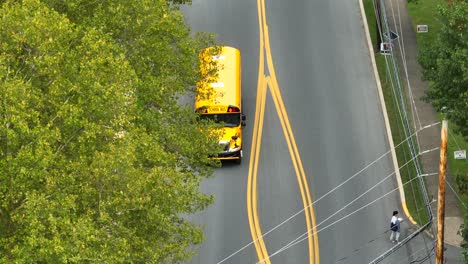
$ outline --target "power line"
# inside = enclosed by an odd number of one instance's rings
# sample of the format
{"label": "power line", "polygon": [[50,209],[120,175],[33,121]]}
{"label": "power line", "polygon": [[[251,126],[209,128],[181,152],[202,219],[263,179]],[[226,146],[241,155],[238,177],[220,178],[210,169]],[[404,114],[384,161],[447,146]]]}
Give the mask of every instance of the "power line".
{"label": "power line", "polygon": [[[274,256],[300,243],[306,239],[307,239],[309,235],[308,236],[309,232],[311,236],[316,234],[346,219],[364,209],[380,200],[398,190],[399,190],[399,187],[397,187],[386,193],[380,197],[370,202],[347,215],[318,230],[311,233],[313,230],[309,230],[297,238],[287,244],[278,250],[268,256],[264,259],[260,260],[257,264],[263,263],[266,259],[270,259]],[[412,181],[417,179],[418,178],[414,178],[410,180],[403,184],[403,186],[412,182]],[[317,226],[312,229],[315,229],[322,224],[323,224],[324,221],[320,222]]]}
{"label": "power line", "polygon": [[[421,127],[421,122],[418,113],[416,105],[414,99],[412,88],[410,83],[406,59],[406,52],[404,42],[404,37],[402,27],[400,8],[400,3],[398,0],[397,2],[398,20],[398,24],[400,28],[400,30],[395,29],[399,33],[399,37],[397,40],[399,44],[400,48],[400,53],[402,60],[402,62],[407,83],[409,94],[411,102],[414,107],[414,112],[416,116],[417,121],[418,119],[419,127]],[[390,3],[392,14],[393,19],[395,26],[395,28],[397,28],[396,24],[395,11],[394,13],[393,1],[390,1]],[[414,128],[417,129],[416,126],[413,112],[412,110],[414,124]],[[416,138],[418,142],[418,147],[419,145],[419,140],[417,135],[416,134]]]}
{"label": "power line", "polygon": [[461,198],[460,198],[458,194],[446,179],[445,181],[453,192],[464,207],[467,208],[466,204],[465,204]]}
{"label": "power line", "polygon": [[[394,174],[396,172],[392,172],[372,187],[362,194],[334,213],[325,219],[320,223],[318,224],[313,228],[304,233],[292,241],[282,248],[286,249],[295,245],[299,243],[308,237],[309,232],[312,231],[325,222],[340,212],[345,209],[356,201],[363,197],[366,194],[375,188]],[[410,160],[400,167],[399,169],[409,164],[412,160]],[[404,184],[405,185],[418,178],[414,178]],[[430,151],[438,150],[437,149],[439,148],[435,148]],[[322,229],[319,231],[315,231],[315,233],[313,234],[320,232]],[[274,254],[269,256],[269,258],[273,256],[274,256]],[[380,199],[380,198],[377,199],[373,201],[376,201]],[[338,221],[340,221],[345,218],[343,218]],[[399,188],[398,187],[394,189],[394,190]],[[415,157],[416,159],[419,155]],[[354,214],[353,212],[352,214],[348,214],[350,215]],[[327,226],[328,227],[331,225]]]}
{"label": "power line", "polygon": [[[407,138],[386,152],[370,163],[354,174],[348,179],[332,189],[312,203],[308,205],[296,213],[289,217],[260,236],[257,239],[253,240],[221,260],[216,264],[220,264],[231,258],[247,248],[248,247],[255,243],[261,238],[263,238],[286,223],[300,214],[310,207],[341,187],[346,183],[357,176],[390,153],[392,150],[397,148],[409,139]],[[440,122],[437,122],[423,127],[418,130],[419,131],[429,128],[436,125],[440,124]],[[415,135],[413,133],[411,136]]]}
{"label": "power line", "polygon": [[[434,255],[435,251],[434,252],[435,246],[435,241],[433,241],[433,245],[428,255],[427,253],[423,258],[414,260],[408,263],[409,264],[417,263],[421,263],[429,258]],[[402,261],[398,264],[406,263],[406,260],[410,259],[409,258],[414,256],[420,252],[426,249],[424,248],[422,248],[416,251],[412,254],[409,257],[405,258],[405,262]]]}
{"label": "power line", "polygon": [[460,146],[457,141],[455,136],[452,134],[457,134],[453,132],[453,129],[452,132],[450,128],[448,128],[448,131],[451,132],[447,134],[449,134],[449,139],[452,138],[452,139],[455,143],[457,147],[457,150],[461,150]]}
{"label": "power line", "polygon": [[[382,236],[392,230],[390,229],[389,229],[384,232],[378,235],[374,238],[365,243],[364,245],[358,248],[353,250],[352,253],[335,261],[335,264],[342,261],[347,259],[351,256],[355,254],[361,250],[365,247],[367,246],[367,244],[371,243],[377,240]],[[407,259],[412,256],[415,255],[416,252],[421,251],[419,250],[417,251],[405,259]],[[402,263],[401,261],[400,263]]]}
{"label": "power line", "polygon": [[[363,197],[365,195],[372,190],[378,186],[383,182],[386,180],[396,172],[392,172],[365,192],[360,195],[334,213],[328,217],[323,220],[322,221],[321,223],[316,226],[316,227],[320,226],[320,224],[325,222],[336,215],[340,212],[345,209],[356,201]],[[295,242],[303,237],[303,236],[308,234],[308,232],[306,232],[288,244],[288,245]],[[399,169],[407,165],[412,161],[410,160],[400,167]]]}
{"label": "power line", "polygon": [[[406,136],[411,133],[411,129],[409,124],[408,117],[406,111],[406,105],[400,81],[398,67],[395,61],[393,50],[393,45],[390,45],[390,51],[393,76],[395,79],[396,84],[396,88],[394,87],[393,78],[389,78],[392,80],[391,82],[392,90],[394,94],[398,91],[398,98],[395,94],[395,100],[398,100],[402,108],[400,112],[399,108],[400,117],[404,127],[404,132]],[[425,205],[427,209],[427,213],[429,220],[432,221],[433,217],[432,210],[430,206],[430,203],[424,181],[420,176],[422,173],[420,164],[418,159],[414,159],[414,166],[416,170],[419,181],[420,188],[422,192]],[[390,34],[389,25],[386,12],[385,2],[384,0],[380,0],[380,13],[384,15],[378,19],[383,19],[382,23],[386,30],[390,43],[391,41]],[[416,157],[416,152],[412,137],[410,137],[408,141],[408,146],[412,157]],[[386,55],[385,57],[386,67],[389,75],[392,76],[388,60]],[[413,190],[413,198],[417,207],[417,203],[418,204]],[[408,82],[410,93],[411,93],[408,76],[406,75]],[[411,188],[413,189],[413,185],[411,183]],[[393,10],[393,5],[392,8],[392,13],[394,13]],[[390,0],[390,5],[393,2]],[[401,113],[403,113],[403,119]],[[425,242],[425,238],[423,237],[423,238]],[[382,30],[381,28],[378,29]],[[406,70],[406,64],[405,67]]]}
{"label": "power line", "polygon": [[349,258],[353,255],[360,251],[368,245],[368,244],[373,242],[377,240],[384,235],[390,231],[391,231],[391,229],[387,229],[387,230],[379,234],[375,237],[372,239],[368,241],[362,246],[353,250],[352,253],[335,261],[335,264],[345,260]]}
{"label": "power line", "polygon": [[[419,163],[416,158],[420,155],[418,153],[417,155],[412,142],[411,136],[407,137],[410,132],[408,121],[405,110],[401,111],[399,106],[397,107],[401,119],[404,124],[404,132],[407,139],[409,139],[408,143],[410,148],[411,153],[414,158],[410,159],[415,161],[415,167],[418,175],[417,176],[421,175],[419,165]],[[405,104],[402,97],[400,84],[399,80],[397,67],[393,56],[392,47],[390,47],[390,54],[391,52],[393,66],[397,85],[399,94],[400,102],[405,109]],[[299,237],[300,241],[297,241],[298,238],[289,243],[284,247],[270,256],[271,257],[280,252],[304,240]],[[428,206],[427,198],[427,194],[424,190],[424,186],[423,182],[421,182],[423,190],[425,201],[426,199],[426,206]],[[397,97],[395,89],[395,85],[393,83],[393,78],[391,78],[391,82],[393,90],[395,97],[395,101]],[[385,12],[384,10],[384,18],[386,28],[388,33],[388,24]],[[387,58],[385,58],[388,71],[391,77],[390,69]],[[421,179],[420,176],[412,179],[404,184],[411,183],[415,179]],[[325,220],[325,221],[348,206],[349,204],[337,212]],[[432,215],[429,207],[429,213],[430,219]],[[381,28],[379,27],[380,34],[382,34]],[[370,191],[369,190],[363,194],[363,195]],[[383,1],[381,1],[381,5],[383,5]],[[402,113],[403,111],[404,117],[403,119]],[[350,203],[351,205],[355,200]],[[361,196],[356,199],[358,199],[363,196]],[[342,183],[343,185],[346,181]],[[309,234],[307,232],[305,235]],[[380,184],[381,182],[377,183]]]}
{"label": "power line", "polygon": [[[421,263],[427,260],[431,257],[435,255],[435,246],[433,246],[427,255],[420,259],[419,259],[409,262],[409,264],[417,263]],[[425,250],[423,249],[425,248],[421,249],[419,250]]]}

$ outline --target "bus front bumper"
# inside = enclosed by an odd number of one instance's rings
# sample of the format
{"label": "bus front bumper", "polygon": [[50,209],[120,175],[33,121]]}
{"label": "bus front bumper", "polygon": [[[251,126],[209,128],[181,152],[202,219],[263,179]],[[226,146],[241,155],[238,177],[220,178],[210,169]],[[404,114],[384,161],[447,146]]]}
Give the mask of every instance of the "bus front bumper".
{"label": "bus front bumper", "polygon": [[228,160],[241,159],[243,155],[242,150],[241,148],[241,150],[234,152],[227,152],[229,151],[218,153],[218,157],[216,157],[216,159],[223,160]]}

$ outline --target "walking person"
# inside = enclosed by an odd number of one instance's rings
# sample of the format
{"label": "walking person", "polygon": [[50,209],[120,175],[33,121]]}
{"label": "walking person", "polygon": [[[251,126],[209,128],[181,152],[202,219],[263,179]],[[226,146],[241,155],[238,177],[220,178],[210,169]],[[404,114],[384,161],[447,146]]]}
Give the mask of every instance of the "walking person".
{"label": "walking person", "polygon": [[[402,220],[402,218],[398,218],[398,211],[393,211],[393,216],[392,216],[390,225],[391,233],[390,239],[393,243],[397,243],[399,242],[400,232],[400,224]],[[393,239],[395,236],[395,240]]]}

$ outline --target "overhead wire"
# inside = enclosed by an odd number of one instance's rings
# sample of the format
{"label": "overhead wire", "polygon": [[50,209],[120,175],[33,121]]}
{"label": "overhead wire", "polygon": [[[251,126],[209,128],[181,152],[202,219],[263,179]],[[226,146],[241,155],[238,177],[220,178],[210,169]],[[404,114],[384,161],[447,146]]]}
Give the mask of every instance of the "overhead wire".
{"label": "overhead wire", "polygon": [[449,140],[451,138],[455,143],[457,147],[457,150],[461,150],[461,148],[457,141],[455,136],[453,135],[454,131],[449,128],[448,129]]}
{"label": "overhead wire", "polygon": [[[264,233],[256,239],[251,241],[216,263],[219,264],[223,263],[227,260],[231,258],[247,248],[248,247],[255,243],[261,238],[265,237],[297,216],[303,212],[311,206],[312,206],[335,191],[370,167],[389,154],[392,150],[397,148],[407,141],[408,137],[395,146],[387,151],[364,167],[360,170],[355,173],[349,178],[338,185],[320,197],[315,201],[313,203],[309,204],[299,211],[292,215]],[[426,129],[437,125],[441,122],[437,122],[423,127],[418,130],[418,131]],[[415,135],[413,133],[411,136]],[[421,152],[422,154],[426,152]]]}
{"label": "overhead wire", "polygon": [[419,176],[424,177],[430,176],[437,175],[438,175],[438,172],[434,172],[436,173],[426,173]]}
{"label": "overhead wire", "polygon": [[[419,127],[422,127],[421,120],[420,120],[416,104],[414,98],[413,90],[409,78],[408,69],[406,55],[406,51],[404,41],[404,36],[402,26],[400,6],[400,2],[396,0],[397,7],[398,27],[397,25],[397,19],[395,16],[395,11],[393,6],[393,2],[394,1],[390,0],[390,8],[392,13],[393,23],[396,30],[398,34],[398,38],[396,39],[399,45],[399,49],[401,57],[401,61],[404,69],[404,72],[408,89],[408,94],[410,98],[411,107],[410,108],[412,114],[413,126],[415,130],[417,129],[416,120],[418,121]],[[418,147],[420,147],[419,138],[418,134],[415,135]],[[398,29],[399,25],[399,31]],[[413,110],[414,107],[414,112]]]}
{"label": "overhead wire", "polygon": [[412,254],[409,257],[405,258],[405,262],[402,261],[397,264],[409,263],[408,264],[418,263],[422,263],[422,262],[427,260],[427,259],[435,254],[435,241],[433,241],[433,245],[430,251],[430,254],[423,257],[419,259],[416,259],[412,261],[408,262],[406,262],[409,258],[414,256],[420,252],[426,249],[424,248],[422,248],[416,251]]}
{"label": "overhead wire", "polygon": [[381,237],[386,234],[390,231],[391,231],[391,229],[387,229],[387,230],[379,234],[370,240],[365,243],[361,247],[353,249],[351,254],[349,254],[346,256],[342,257],[339,259],[335,261],[335,264],[343,261],[348,259],[353,255],[360,251],[364,248],[369,244],[373,242],[378,240]]}
{"label": "overhead wire", "polygon": [[[457,198],[466,209],[467,207],[467,206],[460,197],[457,192],[446,179],[446,183],[447,183],[449,187],[456,196]],[[454,132],[452,131],[451,133],[447,133],[449,134],[449,135],[448,139],[452,138],[452,139],[455,143],[457,147],[457,150],[461,150],[461,148],[457,141],[455,136],[449,136]],[[448,130],[450,132],[450,129],[449,127]]]}
{"label": "overhead wire", "polygon": [[[393,53],[393,46],[390,41],[390,54],[392,59],[391,61],[393,67],[390,67],[389,62],[387,56],[383,57],[385,58],[387,72],[389,76],[393,76],[395,78],[395,82],[391,77],[390,81],[393,93],[398,106],[397,109],[401,120],[404,125],[404,129],[405,137],[408,137],[409,131],[409,127],[407,123],[408,119],[405,112],[406,107],[402,96],[400,84],[400,79],[398,74],[398,70]],[[390,31],[386,14],[385,6],[384,1],[380,0],[380,6],[381,12],[383,15],[383,19],[378,25],[379,34],[382,40],[385,37],[390,38]],[[409,140],[410,145],[410,149],[414,156],[414,150],[413,148],[412,139]],[[384,30],[381,26],[382,22],[385,28],[387,35],[386,37],[383,32]],[[378,17],[378,13],[377,8],[374,3],[375,14],[376,12],[376,17]],[[419,166],[416,166],[419,174]],[[393,68],[393,74],[391,73],[391,68]],[[395,87],[399,88],[398,89],[398,96],[397,91]],[[401,100],[397,100],[398,97]]]}
{"label": "overhead wire", "polygon": [[[415,154],[414,147],[410,141],[409,143],[413,158],[409,162],[414,160],[416,169],[418,175],[414,178],[404,184],[405,185],[412,182],[414,179],[418,179],[420,174],[421,175],[417,158],[420,155]],[[300,238],[305,235],[308,236],[309,232],[313,230],[308,230],[308,232],[299,237],[292,241],[282,248],[269,256],[270,258],[282,251],[287,249],[304,240],[306,238]],[[400,96],[401,107],[397,107],[401,121],[407,125],[408,121],[405,110],[404,101],[400,92]],[[401,90],[398,75],[398,69],[394,61],[392,47],[390,44],[390,53],[392,56],[393,66],[395,74],[396,81],[398,85],[399,90]],[[325,221],[332,217],[351,204],[363,196],[360,196],[331,216],[324,220]],[[395,84],[393,82],[393,78],[390,78],[392,89],[396,99],[397,97],[395,88]],[[386,65],[387,70],[390,76],[392,76],[390,72],[389,62],[385,56]],[[411,140],[411,136],[408,136],[409,132],[408,133],[409,127],[404,129],[405,136]],[[406,60],[404,63],[405,67],[405,71],[408,83],[410,87],[409,80],[407,73]],[[385,23],[387,27],[387,34],[390,36],[386,19],[385,15],[384,16]],[[382,30],[379,25],[379,34],[382,35]],[[415,201],[416,207],[418,202],[414,196],[413,198]],[[414,128],[418,131],[414,121]],[[375,186],[363,194],[364,195],[369,191],[375,187]],[[412,97],[412,93],[410,90],[410,97]],[[402,111],[406,117],[403,118]],[[419,140],[417,143],[419,149]],[[318,227],[321,223],[314,228],[314,229]],[[392,10],[394,15],[393,7],[392,5]],[[419,121],[420,127],[421,127],[420,119]],[[424,188],[424,184],[420,187]],[[427,246],[426,247],[426,251],[428,251]],[[399,105],[398,101],[396,105]],[[381,11],[384,13],[385,14],[385,11]],[[403,54],[403,58],[405,58]],[[411,183],[412,189],[413,187]],[[401,27],[401,20],[400,25]],[[413,118],[414,120],[414,113]],[[377,183],[380,184],[381,182]],[[426,205],[427,207],[427,200]],[[375,3],[374,6],[375,9]],[[380,23],[377,24],[380,25]],[[403,108],[403,110],[400,109]],[[413,191],[414,194],[414,188]]]}
{"label": "overhead wire", "polygon": [[[395,172],[392,172],[366,191],[341,208],[331,215],[320,222],[316,227],[320,226],[320,225],[336,215],[345,209],[368,193],[378,186],[383,182],[387,180],[387,179],[395,174]],[[293,243],[300,239],[304,236],[308,234],[308,232],[306,232],[292,241],[287,245],[285,247],[289,246],[288,245]],[[407,165],[412,161],[410,160],[400,167],[399,169]],[[439,148],[436,148],[432,150],[436,150]]]}
{"label": "overhead wire", "polygon": [[[393,0],[389,0],[390,4],[390,8],[392,13],[393,23],[397,33],[399,37],[397,39],[399,45],[399,49],[401,57],[401,61],[403,65],[406,82],[408,90],[408,93],[410,101],[410,107],[411,115],[413,123],[413,129],[416,130],[419,128],[416,125],[416,117],[419,123],[419,127],[421,127],[421,124],[417,110],[410,82],[409,77],[406,59],[406,54],[404,42],[404,37],[401,20],[400,4],[397,0],[397,8],[399,31],[397,24],[397,19],[395,16],[395,12],[393,4]],[[421,219],[418,200],[416,194],[413,184],[411,185],[413,200],[415,202],[416,210],[418,213],[418,218]],[[416,143],[418,149],[420,149],[420,145],[418,133],[415,133]],[[406,160],[406,149],[403,149],[405,158]],[[409,176],[410,175],[409,168],[410,167],[406,167]],[[414,111],[412,110],[414,106]]]}
{"label": "overhead wire", "polygon": [[466,204],[464,202],[460,197],[453,187],[451,185],[447,179],[445,181],[449,187],[458,199],[463,206],[467,209],[468,209]]}
{"label": "overhead wire", "polygon": [[[266,257],[266,258],[256,262],[257,264],[264,263],[265,259],[270,259],[274,256],[300,243],[306,239],[308,238],[309,234],[312,236],[317,234],[322,231],[325,230],[339,222],[340,222],[361,211],[362,210],[375,203],[386,197],[396,191],[400,189],[399,188],[398,186],[390,191],[359,208],[337,220],[324,227],[313,232],[312,231],[314,230],[309,230],[300,236],[298,236],[302,238],[298,239],[295,239],[284,246],[278,250]],[[418,178],[414,178],[404,183],[403,186],[410,183],[412,181],[417,179]],[[317,226],[312,229],[315,229],[322,224],[323,224],[324,220],[317,225]]]}
{"label": "overhead wire", "polygon": [[[387,56],[384,56],[386,65],[387,76],[390,81],[390,85],[392,89],[393,96],[395,100],[393,100],[394,105],[396,105],[397,112],[403,126],[403,130],[406,138],[408,137],[407,129],[404,127],[406,116],[407,115],[403,116],[402,112],[406,113],[405,110],[405,106],[399,104],[404,104],[402,100],[396,99],[399,97],[396,90],[394,81],[392,76],[391,68],[388,61]],[[382,40],[385,36],[382,29],[381,24],[382,22],[378,23],[377,22],[379,34]],[[392,57],[392,60],[394,60],[393,55],[393,45],[390,39],[390,53]],[[378,18],[379,11],[377,11],[377,8],[374,3],[374,11],[376,15],[376,18]],[[402,138],[401,134],[400,123],[397,122],[398,128],[399,137]],[[386,33],[387,31],[388,38],[390,38],[390,31],[386,22],[385,24],[387,28]],[[381,12],[385,14],[385,6],[382,8],[383,2],[379,5],[381,5]],[[398,72],[395,75],[396,79],[395,82],[399,85]],[[403,147],[403,153],[406,161],[406,151]],[[419,173],[418,166],[415,162],[416,171]],[[411,148],[411,144],[409,144],[411,153],[413,153]],[[395,73],[398,70],[394,69]],[[410,187],[414,190],[413,186]]]}
{"label": "overhead wire", "polygon": [[[393,46],[391,38],[390,30],[388,24],[386,16],[386,9],[383,0],[380,4],[381,12],[384,18],[382,23],[377,23],[379,26],[379,33],[381,37],[384,35],[383,30],[380,26],[383,22],[386,27],[387,38],[389,39],[390,45],[390,53],[392,60],[393,70],[394,74],[392,74],[387,57],[385,55],[386,69],[389,77],[393,95],[395,100],[393,102],[396,106],[401,122],[403,125],[403,131],[406,138],[411,131],[409,128],[408,119],[406,115],[406,109],[403,98],[401,98],[401,90],[399,77],[398,73],[398,69],[395,63],[395,60],[393,56]],[[418,214],[418,218],[421,219],[419,208],[414,185],[411,182],[410,186],[412,191],[412,198],[416,207]],[[421,174],[418,160],[414,160],[414,166],[417,173],[416,177]],[[415,156],[415,151],[413,148],[411,138],[408,142],[410,150],[410,156]],[[396,122],[399,128],[397,130],[401,139],[401,134],[400,123]],[[407,155],[406,150],[407,149],[403,148],[404,159],[407,160]],[[374,3],[375,14],[377,18],[377,8]],[[406,170],[409,176],[410,174],[409,167],[406,167]],[[399,97],[397,94],[397,87],[399,92]],[[422,184],[420,188],[425,188]],[[406,129],[405,123],[408,127]],[[395,78],[395,84],[393,78]],[[400,100],[396,99],[400,97]],[[393,6],[392,9],[393,12]]]}
{"label": "overhead wire", "polygon": [[[391,39],[391,32],[389,28],[384,1],[380,0],[380,9],[378,12],[374,2],[374,9],[377,18],[380,23],[377,23],[380,36],[382,36],[383,29],[380,27],[381,23],[385,26],[388,39],[390,46],[390,52],[394,75],[395,81],[397,85],[399,96],[399,101],[401,104],[402,110],[397,106],[401,121],[404,125],[404,132],[407,136],[411,131],[406,112],[405,100],[402,95],[402,90],[400,81],[398,68],[395,62],[392,40]],[[427,211],[428,218],[432,220],[433,216],[427,192],[424,182],[420,176],[422,174],[419,162],[416,158],[414,165],[417,172],[416,177],[420,179],[419,183]],[[405,71],[406,80],[407,80],[409,94],[411,101],[415,108],[415,110],[420,126],[421,125],[412,93],[407,70],[406,57],[402,52],[404,49],[404,43],[398,39],[400,46],[400,52],[402,55],[402,59]],[[412,138],[407,142],[412,156],[416,155]],[[411,184],[413,199],[417,208],[419,208],[413,184]],[[397,99],[395,85],[392,77],[390,77],[392,90],[396,101]],[[391,76],[390,68],[387,56],[385,56],[386,68],[389,75]],[[400,31],[400,35],[403,37],[401,25],[401,18],[399,6],[398,7]],[[396,22],[392,1],[390,0],[391,9],[393,17],[394,25]],[[418,133],[416,133],[416,143],[418,148],[420,148]],[[413,118],[414,129],[416,130],[416,126],[412,109],[412,107],[410,107]],[[383,16],[379,17],[376,13],[380,12]],[[404,121],[401,114],[401,113],[402,111],[404,115]],[[432,233],[434,233],[434,226],[432,226]],[[421,219],[418,209],[418,217]],[[383,17],[383,21],[380,19]]]}
{"label": "overhead wire", "polygon": [[[396,91],[398,89],[398,98],[402,109],[398,108],[401,120],[404,126],[404,133],[406,137],[411,131],[406,111],[405,97],[404,99],[399,74],[399,70],[394,56],[392,40],[391,39],[391,33],[386,13],[386,8],[384,0],[380,0],[381,13],[383,14],[383,23],[386,29],[387,36],[390,43],[390,54],[396,86],[394,85],[392,77],[390,77],[392,90],[395,96],[395,100],[397,100]],[[413,163],[417,173],[416,177],[420,179],[419,181],[420,189],[422,190],[429,219],[433,218],[427,192],[424,182],[420,176],[422,173],[418,158]],[[402,58],[406,76],[410,98],[412,93],[406,66],[406,58]],[[408,141],[408,145],[412,156],[416,156],[415,146],[411,137]],[[418,208],[418,203],[413,184],[411,184],[413,198],[418,214],[419,219],[421,219]],[[385,56],[386,68],[389,75],[392,76],[388,61],[387,56]],[[393,16],[393,21],[396,25],[396,20],[394,14],[393,5],[391,0],[389,0],[391,9]],[[416,135],[416,143],[418,148],[420,147],[417,132]],[[399,41],[400,47],[400,53],[403,47]],[[400,18],[400,30],[401,28],[401,16]],[[404,119],[402,117],[401,113],[403,113]],[[426,246],[428,254],[429,249]],[[432,231],[434,234],[434,226]],[[413,113],[411,106],[411,113]]]}
{"label": "overhead wire", "polygon": [[[431,257],[435,255],[435,246],[433,246],[430,251],[429,254],[420,259],[415,260],[408,263],[409,264],[417,263],[421,263],[427,260],[430,260],[430,256]],[[423,250],[425,249],[420,249]]]}
{"label": "overhead wire", "polygon": [[[399,44],[399,49],[401,56],[401,61],[403,65],[408,91],[410,103],[410,109],[412,114],[413,126],[414,129],[417,130],[416,123],[416,118],[418,122],[420,128],[422,126],[421,121],[419,117],[418,111],[414,97],[413,90],[409,78],[408,69],[407,65],[406,52],[404,40],[404,36],[403,32],[401,18],[400,3],[401,2],[397,1],[398,19],[398,23],[400,28],[399,33],[399,38],[397,39]],[[394,1],[390,0],[391,8],[393,16],[394,24],[396,21],[394,13],[393,2]],[[415,136],[418,149],[420,149],[419,132]],[[413,110],[414,107],[414,112]]]}
{"label": "overhead wire", "polygon": [[[314,231],[318,227],[345,209],[382,183],[396,172],[392,172],[377,183],[365,192],[360,195],[331,215],[323,220],[319,223],[313,228],[304,233],[293,240],[274,253],[268,256],[267,259],[269,259],[279,253],[303,241],[309,237],[309,236],[314,235],[336,223],[343,220],[349,216],[353,215],[356,212],[354,212],[343,217],[329,225],[323,228],[318,231]],[[375,202],[388,195],[396,190],[400,189],[397,187],[391,191],[369,203],[365,206],[357,210],[357,211],[361,210],[365,207]],[[411,182],[418,178],[412,178],[412,179],[403,184],[403,186]],[[411,160],[404,164],[399,168],[401,168],[409,164]],[[427,152],[434,151],[440,148],[434,148]],[[262,262],[256,262],[259,263],[264,263]]]}
{"label": "overhead wire", "polygon": [[[415,162],[415,165],[418,176],[414,178],[404,184],[405,185],[412,182],[415,179],[420,179],[419,175],[421,175],[419,166],[419,162],[417,160],[418,154],[415,154],[414,145],[410,142],[412,141],[411,136],[408,136],[409,132],[409,127],[404,129],[406,138],[410,141],[409,143],[413,158],[410,160]],[[398,75],[398,70],[395,64],[392,51],[392,47],[390,44],[390,53],[392,56],[393,67],[394,69],[396,81],[398,85],[399,90],[401,90]],[[298,240],[294,240],[284,247],[278,251],[269,256],[271,257],[280,252],[304,240],[304,238]],[[406,116],[406,112],[400,110],[400,107],[397,107],[400,115],[400,120],[408,126],[408,119]],[[386,19],[385,11],[383,11],[384,15],[385,24],[387,28],[387,33],[389,36],[388,23]],[[395,86],[393,82],[393,78],[390,78],[391,82],[393,91],[396,98]],[[391,76],[389,64],[387,58],[385,58],[387,67],[386,67],[389,74]],[[403,109],[405,109],[404,102],[400,91],[400,100]],[[428,204],[427,193],[424,192],[426,201],[426,206],[430,206]],[[379,33],[382,37],[382,30],[379,25]],[[307,235],[312,230],[308,230],[308,232],[302,235]],[[430,207],[428,207],[429,214],[431,217]],[[405,117],[403,121],[402,113],[403,112]],[[421,188],[424,188],[424,183],[420,183],[422,184]],[[381,1],[381,5],[384,6],[383,1]],[[319,223],[314,229],[320,225]],[[374,9],[376,9],[374,3]],[[414,203],[417,203],[416,199]],[[329,218],[325,219],[328,220]],[[377,24],[380,25],[380,23]]]}
{"label": "overhead wire", "polygon": [[[403,124],[404,120],[401,110],[402,112],[401,107],[398,100],[397,101],[396,98],[398,98],[391,72],[390,71],[390,67],[388,66],[388,62],[386,57],[385,56],[387,73],[386,78],[390,80],[393,96],[395,100],[392,100],[393,106],[397,109],[399,117],[401,121],[401,124],[400,122],[396,122],[397,127],[396,131],[398,132],[398,138],[403,138],[407,136],[406,131]],[[415,194],[416,196],[414,185],[410,183],[412,197],[415,202],[416,206],[417,204],[416,199]],[[406,148],[402,148],[402,149],[404,160],[408,159],[408,152],[407,154]],[[405,167],[407,174],[407,175],[411,175],[410,169],[409,165]],[[390,43],[392,43],[390,31],[387,31],[387,35],[390,39]],[[390,0],[390,3],[392,7],[392,12],[394,18],[394,14],[392,2]],[[418,218],[421,219],[421,217],[418,212]],[[402,129],[403,131],[405,135],[402,135]],[[419,212],[419,208],[415,209]],[[411,156],[410,152],[409,156]],[[397,33],[399,34],[398,30]]]}
{"label": "overhead wire", "polygon": [[[355,254],[367,246],[367,244],[371,243],[378,240],[380,237],[384,235],[390,231],[392,230],[390,228],[385,231],[379,234],[375,237],[367,242],[362,246],[353,250],[352,249],[352,253],[335,261],[335,264],[345,260],[349,258],[353,255]],[[406,258],[407,259],[413,255],[415,254],[413,254]]]}
{"label": "overhead wire", "polygon": [[[414,109],[414,114],[412,108],[410,108],[412,113],[414,125],[414,128],[417,129],[416,124],[417,119],[420,128],[422,126],[421,123],[415,102],[411,84],[409,80],[408,68],[407,66],[406,51],[404,41],[404,36],[403,32],[401,18],[400,3],[401,2],[397,1],[397,8],[398,18],[399,32],[397,29],[398,36],[399,36],[397,40],[399,44],[399,49],[402,60],[401,60],[403,65],[409,93],[410,101]],[[395,12],[394,13],[393,1],[390,1],[391,8],[394,25],[396,23]],[[419,147],[419,138],[417,134],[416,137]],[[395,25],[395,29],[397,26]],[[414,117],[415,115],[416,119]]]}

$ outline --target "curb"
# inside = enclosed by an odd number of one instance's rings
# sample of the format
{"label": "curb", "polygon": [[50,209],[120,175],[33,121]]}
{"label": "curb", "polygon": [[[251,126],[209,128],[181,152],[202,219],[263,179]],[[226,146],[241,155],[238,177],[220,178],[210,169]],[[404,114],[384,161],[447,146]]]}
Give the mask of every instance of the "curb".
{"label": "curb", "polygon": [[368,26],[367,22],[367,18],[364,9],[363,0],[359,0],[360,9],[366,36],[367,42],[368,47],[375,78],[377,86],[381,105],[384,118],[385,125],[387,132],[387,136],[388,142],[390,146],[392,158],[393,163],[399,191],[402,206],[404,213],[413,225],[417,225],[417,223],[410,214],[407,208],[406,204],[406,200],[401,178],[392,135],[383,94],[381,83],[374,56],[373,48]]}

